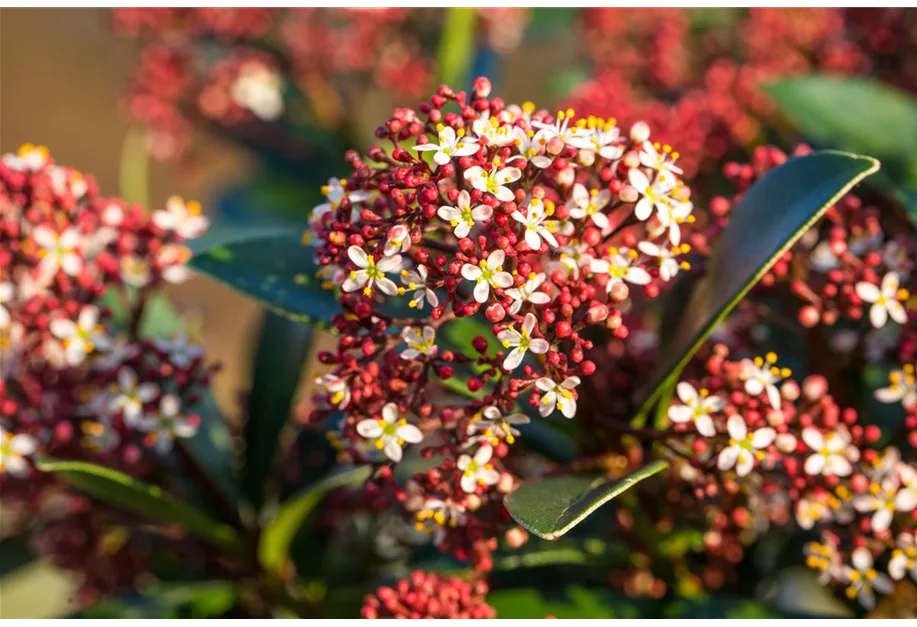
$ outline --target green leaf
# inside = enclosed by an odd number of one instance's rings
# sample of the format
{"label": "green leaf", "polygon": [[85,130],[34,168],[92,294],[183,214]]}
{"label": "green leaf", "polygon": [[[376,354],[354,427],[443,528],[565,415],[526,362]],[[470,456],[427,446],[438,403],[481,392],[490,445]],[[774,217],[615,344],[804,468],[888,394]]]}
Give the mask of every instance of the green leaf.
{"label": "green leaf", "polygon": [[231,527],[214,521],[205,514],[168,494],[158,487],[137,481],[124,474],[105,467],[83,462],[42,460],[37,463],[39,470],[58,474],[78,489],[92,496],[149,517],[167,522],[180,524],[190,532],[219,547],[236,550],[241,548],[241,540]]}
{"label": "green leaf", "polygon": [[603,477],[576,475],[551,477],[535,482],[524,484],[505,499],[504,504],[514,519],[531,532],[544,539],[553,540],[565,534],[605,503],[629,489],[639,482],[665,469],[668,465],[668,461],[658,460],[622,480],[613,481]]}
{"label": "green leaf", "polygon": [[771,267],[824,213],[833,204],[859,182],[879,169],[879,162],[872,158],[834,151],[821,151],[792,159],[769,172],[746,193],[731,215],[729,223],[708,262],[706,275],[696,285],[685,306],[669,342],[662,346],[649,394],[639,413],[644,414],[662,393],[669,378],[680,372],[714,329]]}
{"label": "green leaf", "polygon": [[438,83],[447,84],[457,91],[465,88],[469,79],[468,74],[470,68],[475,47],[475,28],[477,17],[477,9],[466,7],[454,7],[445,9],[446,15],[441,36],[438,57]]}
{"label": "green leaf", "polygon": [[[804,77],[785,80],[771,85],[767,88],[786,117],[807,136],[823,146],[875,156],[883,163],[883,171],[875,178],[874,183],[890,188],[906,203],[917,191],[917,100],[911,95],[890,85],[866,77],[811,75]],[[917,226],[917,206],[912,206],[910,214]]]}
{"label": "green leaf", "polygon": [[302,230],[286,225],[274,225],[259,227],[246,226],[216,225],[192,247],[195,253],[189,263],[190,267],[265,305],[273,312],[298,322],[329,323],[333,315],[340,310],[334,291],[323,289],[315,275],[318,269],[311,247],[303,245],[301,241]]}
{"label": "green leaf", "polygon": [[360,466],[333,473],[285,502],[276,514],[264,528],[258,550],[259,561],[266,570],[276,572],[290,560],[290,545],[308,516],[318,505],[326,493],[332,489],[365,481],[371,475],[371,468],[367,466]]}
{"label": "green leaf", "polygon": [[203,582],[173,582],[161,584],[142,594],[124,598],[103,600],[78,613],[75,617],[87,619],[121,619],[206,618],[222,616],[234,606],[238,597],[236,584],[228,581],[207,581]]}
{"label": "green leaf", "polygon": [[0,541],[0,577],[4,577],[13,572],[29,564],[35,560],[36,556],[29,543],[28,539],[23,537],[9,537]]}
{"label": "green leaf", "polygon": [[119,172],[119,194],[127,203],[136,203],[148,207],[150,202],[149,183],[149,154],[146,144],[146,131],[139,127],[130,127],[127,132],[122,144]]}
{"label": "green leaf", "polygon": [[313,331],[312,327],[292,321],[266,311],[254,359],[252,386],[248,401],[248,408],[245,432],[246,461],[242,481],[246,493],[253,506],[260,507],[263,501],[264,485],[274,466],[280,434],[290,415],[291,409],[305,363],[312,343]]}

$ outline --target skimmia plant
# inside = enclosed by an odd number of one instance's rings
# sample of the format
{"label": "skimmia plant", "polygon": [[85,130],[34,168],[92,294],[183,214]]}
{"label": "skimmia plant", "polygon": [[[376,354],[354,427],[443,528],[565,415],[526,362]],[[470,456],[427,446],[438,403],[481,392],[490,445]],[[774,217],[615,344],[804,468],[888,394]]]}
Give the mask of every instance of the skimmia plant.
{"label": "skimmia plant", "polygon": [[[895,613],[897,600],[917,578],[917,270],[916,152],[900,138],[917,134],[907,40],[893,12],[749,10],[722,23],[688,10],[589,10],[576,19],[596,77],[575,88],[559,111],[500,99],[487,78],[460,78],[516,44],[528,13],[457,9],[447,12],[438,58],[427,54],[427,12],[402,10],[122,9],[112,14],[115,30],[144,40],[144,53],[124,103],[155,156],[186,156],[192,127],[214,129],[258,152],[276,177],[223,198],[214,212],[176,197],[153,209],[101,194],[91,177],[55,162],[44,147],[28,145],[0,160],[0,479],[4,511],[3,568],[40,556],[78,575],[77,603],[84,616],[433,618],[704,616]],[[265,306],[246,392],[221,412],[210,387],[217,370],[162,290],[195,272],[220,282]],[[452,78],[416,107],[394,109],[363,148],[353,113],[335,105],[372,83],[409,102],[426,92],[433,72]],[[800,588],[811,580],[823,609],[772,602],[762,588]],[[813,68],[873,75],[904,90],[864,78],[806,75]],[[760,145],[763,136],[787,138],[789,148]],[[672,65],[695,47],[698,62]]]}

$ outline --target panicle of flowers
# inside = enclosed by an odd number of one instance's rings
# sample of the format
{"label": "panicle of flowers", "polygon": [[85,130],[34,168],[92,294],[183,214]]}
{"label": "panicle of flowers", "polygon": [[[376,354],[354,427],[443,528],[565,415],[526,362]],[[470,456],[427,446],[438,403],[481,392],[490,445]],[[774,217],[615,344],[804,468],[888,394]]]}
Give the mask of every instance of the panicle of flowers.
{"label": "panicle of flowers", "polygon": [[[434,538],[469,556],[486,529],[492,538],[501,515],[500,496],[513,488],[514,477],[505,460],[511,445],[526,439],[515,425],[549,416],[576,417],[578,386],[596,370],[585,354],[594,347],[583,332],[592,325],[604,325],[621,339],[629,334],[619,308],[656,295],[685,267],[693,221],[690,190],[679,177],[676,150],[654,148],[645,123],[620,132],[613,119],[579,118],[569,109],[552,115],[530,103],[508,107],[500,98],[489,98],[490,82],[478,78],[470,95],[442,86],[418,111],[399,109],[375,134],[383,144],[370,149],[365,157],[347,154],[354,171],[347,179],[328,183],[328,201],[314,211],[309,239],[323,271],[340,277],[342,313],[332,323],[340,337],[337,350],[319,355],[332,371],[317,380],[315,422],[334,416],[343,456],[359,463],[396,463],[410,452],[443,460],[418,484],[427,498],[468,514],[449,517],[432,505],[430,520],[461,521]],[[467,401],[442,392],[443,388],[458,391]]]}

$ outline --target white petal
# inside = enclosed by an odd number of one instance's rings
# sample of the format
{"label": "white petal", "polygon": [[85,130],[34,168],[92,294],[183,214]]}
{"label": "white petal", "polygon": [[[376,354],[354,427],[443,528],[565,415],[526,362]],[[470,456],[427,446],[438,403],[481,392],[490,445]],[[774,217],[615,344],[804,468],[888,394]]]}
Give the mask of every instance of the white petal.
{"label": "white petal", "polygon": [[802,430],[802,438],[808,447],[815,451],[820,451],[824,445],[824,439],[821,432],[816,429],[807,427]]}
{"label": "white petal", "polygon": [[755,378],[750,378],[745,383],[745,389],[747,393],[753,396],[760,395],[764,390],[764,385],[759,379]]}
{"label": "white petal", "polygon": [[776,437],[776,432],[773,428],[765,427],[755,431],[752,438],[752,446],[757,449],[763,449],[770,445]]}
{"label": "white petal", "polygon": [[381,291],[386,294],[392,296],[396,295],[398,291],[397,285],[389,278],[381,278],[376,280],[376,284]]}
{"label": "white petal", "polygon": [[747,435],[747,428],[744,419],[738,415],[731,415],[727,422],[727,430],[731,438],[738,440],[744,440]]}
{"label": "white petal", "polygon": [[736,465],[736,473],[740,476],[746,476],[752,469],[754,465],[754,457],[750,452],[742,448],[738,453],[738,457]]}
{"label": "white petal", "polygon": [[889,300],[886,304],[887,312],[889,316],[894,321],[900,324],[905,324],[907,321],[907,314],[903,305],[896,300]]}
{"label": "white petal", "polygon": [[518,347],[512,350],[505,358],[503,364],[503,368],[508,371],[511,371],[518,367],[522,360],[525,354],[526,350]]}
{"label": "white petal", "polygon": [[486,263],[488,268],[493,269],[500,267],[504,264],[505,260],[505,253],[501,248],[492,252],[488,257]]}
{"label": "white petal", "polygon": [[381,259],[376,265],[378,270],[384,273],[390,273],[400,268],[402,261],[402,256],[397,254]]}
{"label": "white petal", "polygon": [[881,292],[889,299],[895,298],[899,287],[899,280],[898,275],[894,272],[887,272],[883,278],[881,284]]}
{"label": "white petal", "polygon": [[716,431],[713,420],[709,415],[701,415],[695,421],[695,427],[700,434],[705,437],[713,437],[716,435]]}
{"label": "white petal", "polygon": [[18,434],[12,438],[10,445],[10,449],[14,452],[20,455],[25,456],[33,454],[37,450],[38,442],[34,437],[26,434]]}
{"label": "white petal", "polygon": [[363,249],[358,246],[353,245],[348,248],[348,255],[352,262],[359,268],[365,268],[369,265],[367,253]]}
{"label": "white petal", "polygon": [[402,449],[395,439],[386,439],[383,449],[384,454],[393,462],[400,462],[403,454]]}
{"label": "white petal", "polygon": [[676,392],[679,398],[683,403],[691,405],[697,400],[698,394],[695,388],[690,383],[684,382],[679,382],[676,387]]}
{"label": "white petal", "polygon": [[650,185],[648,178],[642,171],[636,168],[634,168],[628,171],[628,178],[631,185],[634,186],[642,195],[646,188]]}
{"label": "white petal", "polygon": [[527,313],[524,319],[522,326],[522,331],[524,335],[530,335],[534,328],[537,322],[535,316],[531,313]]}
{"label": "white petal", "polygon": [[904,512],[910,512],[917,508],[917,490],[910,488],[902,489],[897,494],[895,500],[895,507],[897,511]]}
{"label": "white petal", "polygon": [[536,338],[531,340],[529,346],[529,350],[535,354],[543,354],[548,351],[550,347],[549,343],[545,340],[540,338]]}
{"label": "white petal", "polygon": [[53,335],[59,339],[65,339],[74,336],[77,331],[77,325],[71,320],[62,318],[58,318],[51,321],[50,325],[50,329]]}
{"label": "white petal", "polygon": [[827,458],[825,465],[825,474],[835,475],[841,477],[849,476],[852,471],[852,467],[849,461],[845,458],[839,455],[832,455]]}
{"label": "white petal", "polygon": [[885,306],[878,304],[874,304],[870,309],[870,320],[872,325],[876,328],[880,328],[884,326],[887,320],[888,315],[888,311]]}
{"label": "white petal", "polygon": [[461,273],[464,278],[468,280],[476,280],[482,276],[482,270],[479,266],[465,263],[462,267]]}
{"label": "white petal", "polygon": [[512,275],[506,272],[498,272],[491,278],[491,283],[499,287],[504,288],[508,288],[513,285],[514,281]]}
{"label": "white petal", "polygon": [[804,465],[805,472],[809,475],[819,475],[824,468],[826,460],[819,452],[808,457]]}
{"label": "white petal", "polygon": [[877,301],[881,295],[878,286],[867,282],[860,282],[855,285],[855,293],[863,300],[870,303],[873,303]]}
{"label": "white petal", "polygon": [[851,559],[852,564],[858,571],[865,571],[873,567],[873,559],[869,550],[864,547],[859,547],[852,552]]}
{"label": "white petal", "polygon": [[478,281],[474,289],[473,293],[475,300],[479,303],[486,303],[489,297],[490,293],[490,284],[486,281]]}
{"label": "white petal", "polygon": [[423,435],[421,431],[417,426],[411,424],[407,424],[399,427],[397,431],[398,436],[406,442],[415,444],[421,442],[423,439]]}
{"label": "white petal", "polygon": [[527,245],[533,250],[539,250],[541,246],[541,239],[536,231],[530,229],[526,229],[524,238]]}
{"label": "white petal", "polygon": [[739,449],[736,447],[730,446],[723,449],[720,453],[718,457],[717,465],[720,470],[727,470],[733,467],[737,459]]}
{"label": "white petal", "polygon": [[384,421],[388,423],[393,423],[397,421],[400,417],[396,403],[387,403],[383,408],[381,413]]}
{"label": "white petal", "polygon": [[691,407],[684,405],[673,405],[669,407],[667,414],[670,420],[675,423],[682,423],[691,421],[693,417],[693,410]]}

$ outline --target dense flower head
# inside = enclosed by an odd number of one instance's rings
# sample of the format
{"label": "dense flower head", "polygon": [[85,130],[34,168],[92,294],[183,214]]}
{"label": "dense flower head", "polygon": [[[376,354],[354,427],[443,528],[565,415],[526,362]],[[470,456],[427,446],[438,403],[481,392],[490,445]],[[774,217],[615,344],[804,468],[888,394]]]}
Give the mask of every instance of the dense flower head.
{"label": "dense flower head", "polygon": [[484,581],[468,582],[456,577],[446,577],[433,573],[414,571],[408,578],[398,581],[393,587],[381,586],[374,594],[366,596],[360,616],[367,619],[388,618],[435,619],[439,618],[460,619],[493,619],[496,615],[494,608],[488,605],[485,600],[488,588]]}
{"label": "dense flower head", "polygon": [[[139,335],[145,306],[159,286],[184,281],[190,273],[183,263],[191,256],[187,241],[202,234],[208,225],[197,204],[172,197],[165,207],[148,214],[142,207],[100,195],[92,178],[54,162],[44,147],[28,145],[0,159],[0,474],[6,518],[14,527],[39,526],[36,518],[51,514],[54,523],[46,528],[38,547],[65,566],[86,569],[85,598],[94,596],[91,543],[102,542],[103,526],[95,524],[99,516],[85,512],[86,500],[65,489],[53,476],[38,472],[33,463],[39,456],[71,460],[92,460],[143,478],[153,472],[155,458],[168,453],[177,439],[194,436],[199,420],[196,411],[214,369],[203,363],[203,351],[183,338],[144,339]],[[131,564],[144,552],[126,548]],[[115,586],[115,579],[100,577],[100,587]],[[54,554],[60,550],[73,552],[72,559]],[[131,586],[129,578],[120,580],[120,586]]]}
{"label": "dense flower head", "polygon": [[[503,462],[512,444],[526,439],[515,426],[550,416],[576,417],[578,387],[596,368],[584,355],[594,346],[584,333],[590,326],[604,326],[623,339],[628,333],[620,308],[657,295],[685,266],[693,207],[672,146],[655,144],[645,123],[620,131],[613,120],[579,118],[570,110],[550,114],[529,103],[508,106],[498,98],[489,98],[490,82],[478,78],[471,94],[443,87],[417,111],[400,109],[375,134],[386,144],[371,148],[365,157],[350,153],[353,175],[326,186],[328,202],[316,208],[308,236],[324,275],[341,287],[340,303],[344,311],[332,324],[340,336],[337,352],[320,355],[333,371],[318,380],[316,421],[337,415],[335,439],[346,459],[379,464],[399,461],[413,448],[425,457],[439,456],[444,459],[420,485],[425,498],[474,513],[456,518],[460,534],[475,528],[475,519],[495,515],[487,505],[512,488],[513,478]],[[467,399],[443,394],[445,388]]]}

